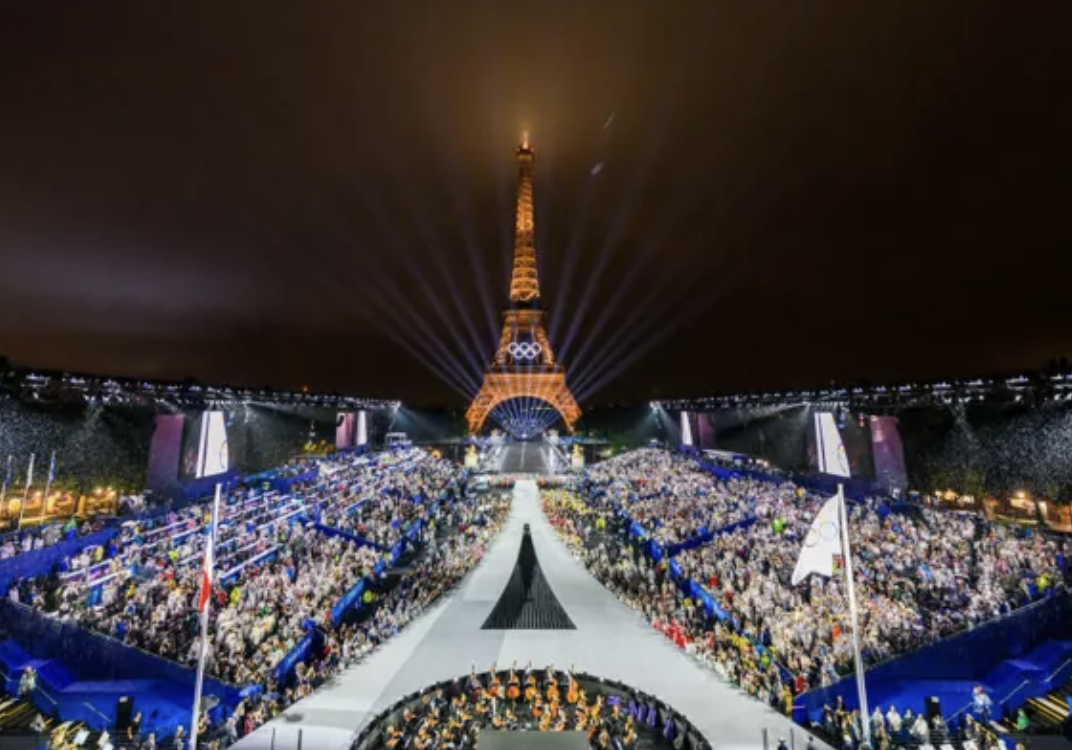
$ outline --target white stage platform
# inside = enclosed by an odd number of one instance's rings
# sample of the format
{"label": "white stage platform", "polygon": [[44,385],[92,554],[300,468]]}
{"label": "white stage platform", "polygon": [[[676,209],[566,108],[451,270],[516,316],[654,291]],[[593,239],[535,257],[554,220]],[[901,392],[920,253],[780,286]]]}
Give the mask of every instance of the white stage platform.
{"label": "white stage platform", "polygon": [[[617,680],[657,696],[689,719],[716,748],[762,748],[761,729],[769,728],[772,747],[794,727],[789,720],[726,683],[678,649],[598,583],[568,551],[542,513],[534,480],[516,485],[513,507],[505,528],[479,566],[463,582],[460,588],[361,664],[355,666],[234,746],[242,750],[269,750],[275,736],[274,750],[294,750],[301,729],[303,750],[343,750],[367,721],[402,697],[435,682],[469,674],[474,665],[481,672],[494,663],[505,669],[512,664],[570,668]],[[529,523],[540,565],[556,596],[577,627],[572,631],[484,631],[480,629],[512,573],[525,523]],[[798,727],[797,740],[803,746],[802,736]]]}

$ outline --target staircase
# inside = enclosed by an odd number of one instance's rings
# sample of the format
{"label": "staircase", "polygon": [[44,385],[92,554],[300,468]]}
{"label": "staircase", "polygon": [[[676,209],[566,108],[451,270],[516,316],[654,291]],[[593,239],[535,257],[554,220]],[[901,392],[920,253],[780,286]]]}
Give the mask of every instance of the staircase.
{"label": "staircase", "polygon": [[[39,712],[30,702],[18,698],[4,697],[0,702],[0,734],[25,734],[30,732],[31,723]],[[46,726],[51,726],[53,722],[46,719]]]}
{"label": "staircase", "polygon": [[[37,674],[37,685],[31,700],[21,701],[45,716],[61,716],[73,724],[95,731],[110,730],[114,724],[113,709],[120,696],[135,696],[138,710],[145,716],[144,731],[156,732],[158,737],[171,734],[178,723],[184,722],[188,714],[187,697],[189,691],[182,686],[148,676],[140,680],[81,680],[72,675],[61,660],[34,657],[13,640],[0,642],[0,678],[5,684],[0,687],[12,695],[17,692],[19,679],[27,666],[33,666]],[[26,723],[33,719],[32,713]]]}
{"label": "staircase", "polygon": [[1069,720],[1069,699],[1072,699],[1072,680],[1060,687],[1036,698],[1032,698],[1023,705],[1028,717],[1031,721],[1031,731],[1044,732],[1048,733],[1060,729],[1061,725]]}
{"label": "staircase", "polygon": [[[102,733],[88,728],[84,723],[70,721],[59,723],[55,720],[47,717],[29,700],[8,696],[0,696],[0,747],[42,747],[47,736],[50,747],[60,736],[71,740],[80,732],[85,730],[89,732],[82,747],[96,747]],[[40,733],[34,732],[31,725],[38,713],[43,716],[45,729]],[[118,743],[115,747],[124,748],[123,743]]]}
{"label": "staircase", "polygon": [[[1031,688],[1018,695],[1013,695],[1003,701],[1004,715],[1000,722],[993,722],[999,731],[1009,734],[1016,734],[1015,719],[1017,709],[1023,708],[1030,722],[1029,734],[1056,734],[1069,724],[1072,693],[1072,645],[1064,641],[1047,641],[1033,652],[1044,652],[1050,657],[1046,674],[1033,678]],[[1062,656],[1066,657],[1054,668],[1054,662]]]}

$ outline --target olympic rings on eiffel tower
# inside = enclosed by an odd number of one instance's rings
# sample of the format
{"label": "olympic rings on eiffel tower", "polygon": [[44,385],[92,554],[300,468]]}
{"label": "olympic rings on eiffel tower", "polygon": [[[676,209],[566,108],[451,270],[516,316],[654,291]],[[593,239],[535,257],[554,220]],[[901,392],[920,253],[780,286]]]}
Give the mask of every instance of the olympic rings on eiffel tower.
{"label": "olympic rings on eiffel tower", "polygon": [[539,357],[542,352],[542,346],[537,342],[530,343],[528,342],[520,342],[514,341],[509,344],[507,348],[508,353],[516,360],[521,360],[532,361]]}

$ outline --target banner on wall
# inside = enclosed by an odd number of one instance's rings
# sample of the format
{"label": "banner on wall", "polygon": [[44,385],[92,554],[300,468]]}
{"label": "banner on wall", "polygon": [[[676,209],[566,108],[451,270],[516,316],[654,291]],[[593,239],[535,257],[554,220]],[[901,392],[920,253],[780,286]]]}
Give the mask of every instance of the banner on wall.
{"label": "banner on wall", "polygon": [[346,449],[354,446],[355,428],[355,416],[353,412],[338,412],[336,422],[336,430],[335,443],[337,449]]}
{"label": "banner on wall", "polygon": [[154,491],[162,491],[175,486],[179,481],[179,473],[182,452],[185,416],[181,414],[161,414],[156,416],[150,447],[147,471],[147,488]]}
{"label": "banner on wall", "polygon": [[697,412],[695,415],[696,428],[693,435],[694,443],[697,447],[706,449],[715,447],[715,428],[713,415],[708,412]]}
{"label": "banner on wall", "polygon": [[870,421],[876,482],[886,490],[906,490],[908,484],[906,466],[902,441],[899,430],[899,419],[894,416],[871,416]]}
{"label": "banner on wall", "polygon": [[364,446],[368,444],[367,415],[367,411],[363,410],[357,413],[356,444],[358,446]]}
{"label": "banner on wall", "polygon": [[680,414],[681,438],[681,442],[682,446],[689,447],[693,447],[693,438],[691,422],[689,413],[683,410]]}

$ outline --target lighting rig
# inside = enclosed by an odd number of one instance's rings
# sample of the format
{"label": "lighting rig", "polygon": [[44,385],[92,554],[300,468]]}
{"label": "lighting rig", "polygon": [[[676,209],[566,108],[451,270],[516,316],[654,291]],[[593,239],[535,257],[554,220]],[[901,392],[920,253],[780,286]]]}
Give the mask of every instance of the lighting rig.
{"label": "lighting rig", "polygon": [[276,406],[285,405],[368,410],[398,410],[401,402],[378,399],[357,398],[338,394],[311,393],[307,390],[291,391],[224,386],[207,386],[191,381],[180,383],[123,378],[99,377],[65,373],[0,369],[0,397],[40,403],[84,403],[121,406],[135,406],[152,408],[217,407],[229,404]]}
{"label": "lighting rig", "polygon": [[701,411],[758,407],[787,407],[809,405],[823,406],[866,407],[873,413],[881,409],[896,409],[917,406],[936,406],[977,402],[1035,404],[1059,401],[1072,401],[1072,374],[1036,375],[1005,378],[993,378],[882,386],[835,387],[824,389],[770,392],[711,396],[702,398],[665,400],[651,403],[653,410],[660,408],[668,410]]}

